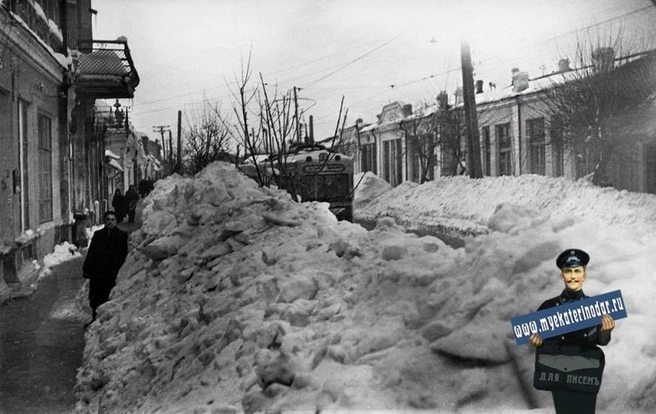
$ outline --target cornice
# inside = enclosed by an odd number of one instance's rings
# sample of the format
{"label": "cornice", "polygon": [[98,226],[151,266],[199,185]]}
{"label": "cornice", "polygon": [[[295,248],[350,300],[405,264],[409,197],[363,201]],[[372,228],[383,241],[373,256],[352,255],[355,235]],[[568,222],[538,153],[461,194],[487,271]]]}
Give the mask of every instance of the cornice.
{"label": "cornice", "polygon": [[61,83],[63,80],[63,74],[66,69],[53,55],[52,53],[32,31],[25,28],[22,22],[21,22],[3,10],[0,13],[2,21],[0,24],[0,35],[3,39],[4,47],[8,47],[13,50],[15,54],[32,67],[55,83]]}

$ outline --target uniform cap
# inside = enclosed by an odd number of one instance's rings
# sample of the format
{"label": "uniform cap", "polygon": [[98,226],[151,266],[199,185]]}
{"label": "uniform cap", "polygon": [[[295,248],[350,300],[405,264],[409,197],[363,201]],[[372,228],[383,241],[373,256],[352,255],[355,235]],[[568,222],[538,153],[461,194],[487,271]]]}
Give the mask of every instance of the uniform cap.
{"label": "uniform cap", "polygon": [[564,251],[557,257],[556,262],[558,268],[569,268],[573,267],[586,266],[590,260],[590,256],[584,251],[579,249],[568,249]]}

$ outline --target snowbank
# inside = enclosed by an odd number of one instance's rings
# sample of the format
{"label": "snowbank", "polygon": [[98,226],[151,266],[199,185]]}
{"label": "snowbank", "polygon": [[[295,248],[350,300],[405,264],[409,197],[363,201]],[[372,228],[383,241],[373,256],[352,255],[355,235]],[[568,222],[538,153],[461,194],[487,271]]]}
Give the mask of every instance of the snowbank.
{"label": "snowbank", "polygon": [[[544,299],[557,295],[562,288],[554,262],[559,251],[572,246],[586,249],[592,256],[585,292],[592,295],[622,288],[630,317],[618,322],[612,343],[606,349],[608,367],[597,406],[612,413],[656,406],[651,390],[656,382],[650,299],[656,292],[646,270],[656,266],[650,230],[654,224],[647,211],[656,205],[654,196],[626,194],[545,177],[524,177],[471,180],[460,177],[419,185],[407,184],[381,192],[358,213],[378,220],[377,228],[368,232],[357,224],[337,222],[324,203],[295,204],[282,191],[263,189],[228,165],[215,162],[192,180],[176,176],[160,181],[145,202],[143,228],[131,237],[132,251],[122,269],[111,301],[99,308],[99,320],[87,331],[84,364],[78,375],[78,413],[198,413],[282,411],[333,412],[417,411],[446,412],[522,412],[534,398],[542,408],[551,406],[549,394],[523,390],[532,366],[531,349],[514,345],[508,319],[534,310]],[[386,215],[402,217],[407,223],[452,226],[479,237],[467,239],[464,249],[453,249],[434,237],[409,235]],[[377,185],[373,176],[361,190],[361,197]]]}
{"label": "snowbank", "polygon": [[356,219],[373,220],[386,216],[391,217],[409,227],[428,227],[442,229],[445,233],[455,236],[477,235],[491,232],[488,222],[500,204],[512,204],[528,208],[536,216],[547,216],[555,220],[574,220],[585,219],[597,222],[606,227],[630,229],[651,240],[656,236],[656,221],[656,197],[652,194],[642,194],[597,187],[584,180],[573,182],[565,178],[553,178],[537,175],[486,177],[475,181],[463,176],[455,177],[445,177],[421,185],[409,182],[404,183],[374,199],[362,210],[356,211]]}

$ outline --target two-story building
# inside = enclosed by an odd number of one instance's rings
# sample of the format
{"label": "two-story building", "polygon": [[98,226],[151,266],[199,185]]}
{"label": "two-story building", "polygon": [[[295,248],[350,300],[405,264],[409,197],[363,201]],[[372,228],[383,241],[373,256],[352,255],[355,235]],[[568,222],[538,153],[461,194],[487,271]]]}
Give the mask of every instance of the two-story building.
{"label": "two-story building", "polygon": [[[92,15],[97,12],[92,9],[90,0],[61,1],[47,0],[3,0],[0,9],[0,165],[0,295],[0,302],[9,295],[9,288],[20,289],[35,275],[36,262],[52,250],[55,244],[74,238],[73,225],[74,212],[91,205],[88,195],[102,190],[100,183],[104,173],[104,150],[93,127],[93,110],[95,99],[106,97],[131,97],[138,80],[129,53],[126,40],[119,41],[120,51],[106,51],[108,42],[99,47],[92,42]],[[107,60],[120,63],[121,69],[104,65]]]}

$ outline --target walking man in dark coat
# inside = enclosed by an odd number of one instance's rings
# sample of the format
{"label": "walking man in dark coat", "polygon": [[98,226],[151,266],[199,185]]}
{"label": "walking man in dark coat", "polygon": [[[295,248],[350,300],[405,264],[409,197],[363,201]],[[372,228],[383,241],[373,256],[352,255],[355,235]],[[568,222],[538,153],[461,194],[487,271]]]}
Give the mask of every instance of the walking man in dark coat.
{"label": "walking man in dark coat", "polygon": [[111,290],[115,286],[117,275],[126,258],[128,251],[128,233],[117,227],[117,214],[112,211],[107,211],[104,216],[105,226],[94,233],[83,266],[83,276],[90,280],[89,293],[90,306],[92,310],[92,322],[96,319],[98,306],[108,301]]}
{"label": "walking man in dark coat", "polygon": [[128,218],[130,223],[134,223],[135,219],[136,209],[137,204],[139,200],[139,195],[135,189],[134,185],[130,185],[128,190],[126,192],[124,197],[127,210]]}

